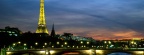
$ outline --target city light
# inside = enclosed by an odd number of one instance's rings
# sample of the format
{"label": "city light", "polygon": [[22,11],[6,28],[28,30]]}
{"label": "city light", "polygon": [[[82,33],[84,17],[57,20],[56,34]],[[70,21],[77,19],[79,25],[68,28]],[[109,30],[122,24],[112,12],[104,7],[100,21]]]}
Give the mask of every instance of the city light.
{"label": "city light", "polygon": [[54,48],[54,46],[51,47]]}
{"label": "city light", "polygon": [[37,41],[35,44],[36,45],[38,45]]}
{"label": "city light", "polygon": [[79,48],[78,45],[77,48]]}
{"label": "city light", "polygon": [[60,46],[63,47],[63,45]]}
{"label": "city light", "polygon": [[86,43],[89,44],[89,42]]}
{"label": "city light", "polygon": [[91,50],[87,50],[84,52],[91,53]]}
{"label": "city light", "polygon": [[44,45],[47,45],[47,43],[44,43]]}
{"label": "city light", "polygon": [[[127,21],[132,19],[128,19],[130,18],[141,18],[141,13],[139,16],[140,11],[134,10],[137,9],[141,8],[141,6],[136,8],[135,7],[137,5],[142,5],[134,2],[135,5],[131,6],[133,4],[126,3],[122,1],[118,2],[116,1],[110,3],[111,1],[107,3],[108,2],[100,2],[100,3],[100,7],[98,1],[94,1],[98,3],[94,4],[90,4],[86,5],[89,6],[83,8],[88,8],[86,12],[85,9],[80,9],[82,7],[76,6],[77,10],[78,8],[80,12],[77,16],[77,12],[75,12],[68,14],[64,11],[71,11],[65,9],[63,10],[55,9],[60,11],[47,15],[51,15],[54,20],[58,26],[58,32],[55,32],[53,23],[52,29],[47,29],[47,25],[52,25],[50,24],[46,24],[46,19],[44,18],[48,17],[45,14],[44,0],[40,0],[40,3],[37,3],[40,5],[38,21],[38,25],[36,30],[33,29],[36,29],[32,27],[36,27],[33,25],[30,26],[29,24],[34,24],[31,22],[35,22],[36,19],[22,19],[25,18],[32,18],[29,16],[36,16],[37,15],[33,15],[37,8],[33,8],[37,6],[32,6],[37,4],[34,2],[27,3],[27,6],[23,5],[24,3],[17,1],[18,4],[15,5],[9,1],[3,1],[1,5],[5,5],[1,7],[3,12],[0,12],[2,17],[0,17],[2,19],[3,19],[1,24],[6,23],[4,24],[9,25],[8,27],[5,27],[5,29],[0,29],[0,46],[1,50],[0,54],[3,55],[28,55],[26,54],[33,55],[59,55],[71,54],[92,55],[107,55],[111,53],[118,52],[122,52],[129,53],[132,55],[144,55],[144,38],[142,32],[144,29],[142,26],[144,24],[141,24],[143,20],[139,19],[135,19],[135,21]],[[9,26],[16,26],[18,25],[23,29],[21,31],[17,28],[11,27],[11,29]],[[63,6],[64,4],[57,4],[60,6],[53,7],[49,10],[54,12],[53,8],[55,8]],[[65,7],[75,8],[75,5],[74,7],[68,6],[70,5],[74,5],[70,3]],[[59,23],[56,18],[65,19],[59,21],[63,23]],[[28,7],[26,6],[33,7],[29,10],[25,7]],[[14,12],[21,15],[12,16],[16,13],[12,13]],[[141,38],[143,39],[132,39],[135,37]],[[53,16],[52,15],[58,12],[57,16]],[[102,27],[97,27],[92,25],[99,24],[96,26],[100,26]],[[119,19],[122,18],[120,17],[126,18],[126,20]],[[60,35],[64,30],[66,32],[65,33]],[[51,5],[47,5],[47,7],[51,8]],[[131,7],[120,6],[122,5],[130,6]],[[77,20],[74,20],[70,18],[77,18]],[[122,2],[122,4],[118,4],[118,8],[116,3],[121,3]],[[91,9],[91,8],[88,7],[93,7],[96,5],[96,7]],[[97,9],[98,13],[93,12],[91,11],[96,11]],[[131,11],[137,12],[137,14],[137,15]],[[92,23],[88,23],[87,21],[92,21]],[[24,21],[26,25],[19,25],[24,23]],[[129,9],[129,8],[133,8],[133,6],[136,9]],[[64,16],[61,16],[61,15],[63,11]],[[23,32],[23,31],[32,30],[27,32]],[[5,6],[9,6],[9,3],[11,7],[5,7]],[[22,10],[18,9],[20,8],[25,8]],[[107,13],[103,12],[101,11],[108,11]],[[139,30],[137,26],[141,26]],[[101,6],[102,4],[107,5],[105,6]],[[15,22],[14,20],[18,21],[20,23]],[[92,16],[91,20],[85,18],[91,18]],[[83,18],[86,20],[81,20],[81,18]],[[14,24],[13,25],[10,23],[14,22]],[[26,26],[26,28],[22,27],[21,26]],[[57,3],[57,0],[53,2]],[[2,9],[4,8],[10,8],[8,9]],[[93,22],[97,20],[99,22]],[[67,21],[64,24],[63,21]],[[49,33],[49,30],[51,30],[51,33]],[[76,16],[73,17],[74,13]],[[83,24],[86,26],[81,25],[79,24]],[[125,16],[127,14],[130,16]],[[21,17],[23,15],[26,17]],[[139,22],[134,22],[136,21],[141,21]],[[77,4],[72,1],[74,4]],[[3,2],[7,2],[8,3],[3,3]],[[109,7],[107,6],[112,6],[113,7]],[[30,15],[25,15],[25,14],[29,14]],[[7,19],[11,19],[12,20],[7,20]],[[111,22],[111,21],[115,21],[116,22]],[[1,25],[1,26],[5,26],[6,25]],[[71,33],[67,33],[68,32],[73,32]],[[126,38],[127,39],[122,39],[122,38]],[[62,1],[62,3],[66,2]],[[12,11],[11,13],[10,11],[11,9]],[[123,12],[119,12],[119,11],[123,11]],[[100,20],[98,19],[96,18],[100,18]],[[114,18],[118,18],[118,19],[114,19]],[[27,28],[27,27],[31,27],[31,28]],[[102,9],[103,10],[100,10],[98,9]],[[17,10],[19,13],[16,12]],[[126,11],[128,11],[129,12],[124,12]],[[21,18],[22,20],[18,19]],[[50,22],[48,23],[51,23],[51,19]],[[128,14],[130,13],[132,13],[132,14]],[[66,19],[63,18],[67,17],[66,18]],[[65,25],[66,23],[67,27]],[[71,25],[74,24],[74,26]],[[83,1],[86,2],[88,1]],[[30,4],[33,3],[35,4]],[[108,9],[111,8],[110,10]],[[115,8],[117,9],[112,9]],[[123,9],[118,9],[121,8]],[[27,12],[29,13],[24,13]],[[85,15],[87,16],[82,16]],[[132,16],[129,15],[134,15]],[[106,24],[108,23],[109,25]],[[116,24],[111,24],[114,23]],[[127,29],[130,28],[132,29]],[[78,36],[81,35],[83,36]]]}
{"label": "city light", "polygon": [[24,47],[25,46],[28,44],[24,43]]}
{"label": "city light", "polygon": [[105,44],[108,42],[104,41]]}
{"label": "city light", "polygon": [[96,53],[101,54],[103,54],[103,51],[101,50],[96,50]]}
{"label": "city light", "polygon": [[22,43],[20,42],[19,40],[18,44]]}
{"label": "city light", "polygon": [[135,41],[134,44],[137,44]]}
{"label": "city light", "polygon": [[45,53],[45,51],[40,51],[40,53]]}
{"label": "city light", "polygon": [[56,52],[53,50],[48,51],[51,53],[49,54],[54,54]]}
{"label": "city light", "polygon": [[31,50],[33,47],[34,46],[30,46]]}
{"label": "city light", "polygon": [[84,47],[86,47],[85,44]]}
{"label": "city light", "polygon": [[81,41],[81,44],[83,44],[83,41]]}
{"label": "city light", "polygon": [[63,43],[66,45],[67,45],[67,42]]}
{"label": "city light", "polygon": [[110,48],[113,48],[114,46],[115,45],[110,45]]}
{"label": "city light", "polygon": [[12,52],[6,52],[7,55],[13,54],[12,53]]}
{"label": "city light", "polygon": [[139,55],[143,55],[144,53],[143,51],[136,51],[135,54]]}
{"label": "city light", "polygon": [[69,47],[71,46],[66,46]]}
{"label": "city light", "polygon": [[50,53],[48,51],[44,52],[48,55]]}
{"label": "city light", "polygon": [[17,44],[13,43],[13,47],[14,46]]}
{"label": "city light", "polygon": [[107,42],[110,44],[111,44],[111,41]]}
{"label": "city light", "polygon": [[131,41],[131,44],[134,44],[134,41]]}
{"label": "city light", "polygon": [[57,44],[60,44],[58,41]]}
{"label": "city light", "polygon": [[74,46],[73,47],[74,49]]}

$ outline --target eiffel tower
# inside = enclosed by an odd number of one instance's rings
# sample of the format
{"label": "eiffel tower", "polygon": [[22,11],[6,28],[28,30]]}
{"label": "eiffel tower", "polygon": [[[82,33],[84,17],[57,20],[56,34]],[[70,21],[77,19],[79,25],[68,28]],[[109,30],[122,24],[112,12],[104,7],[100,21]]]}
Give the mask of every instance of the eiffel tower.
{"label": "eiffel tower", "polygon": [[44,0],[40,0],[40,12],[39,17],[38,26],[36,32],[37,33],[47,33],[48,35],[48,30],[46,26],[45,14],[44,7]]}

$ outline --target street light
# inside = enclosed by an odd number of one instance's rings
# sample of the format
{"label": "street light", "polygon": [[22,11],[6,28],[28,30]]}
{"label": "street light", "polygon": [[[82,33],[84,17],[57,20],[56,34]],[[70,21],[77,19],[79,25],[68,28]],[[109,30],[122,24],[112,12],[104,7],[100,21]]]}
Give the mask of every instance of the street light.
{"label": "street light", "polygon": [[134,41],[131,41],[131,44],[134,44]]}
{"label": "street light", "polygon": [[67,45],[67,42],[63,43],[66,45]]}
{"label": "street light", "polygon": [[60,46],[63,47],[63,45]]}
{"label": "street light", "polygon": [[46,45],[47,45],[47,43],[43,43]]}
{"label": "street light", "polygon": [[38,45],[37,41],[35,44],[36,45]]}
{"label": "street light", "polygon": [[83,47],[82,45],[81,47]]}
{"label": "street light", "polygon": [[22,43],[20,42],[19,40],[18,44]]}
{"label": "street light", "polygon": [[74,46],[73,47],[74,49]]}
{"label": "street light", "polygon": [[83,44],[83,42],[81,40],[81,44]]}
{"label": "street light", "polygon": [[134,44],[137,44],[135,41]]}
{"label": "street light", "polygon": [[105,44],[108,42],[104,41]]}
{"label": "street light", "polygon": [[78,45],[77,48],[79,48]]}
{"label": "street light", "polygon": [[24,47],[25,46],[28,44],[24,43]]}
{"label": "street light", "polygon": [[54,48],[54,46],[51,47]]}
{"label": "street light", "polygon": [[13,43],[13,47],[14,46],[17,44]]}
{"label": "street light", "polygon": [[89,44],[89,42],[86,43]]}
{"label": "street light", "polygon": [[85,44],[84,47],[86,47]]}
{"label": "street light", "polygon": [[59,44],[59,42],[56,43]]}
{"label": "street light", "polygon": [[93,48],[93,45],[92,46]]}
{"label": "street light", "polygon": [[44,45],[43,48],[45,47]]}
{"label": "street light", "polygon": [[111,41],[107,42],[110,44],[111,44]]}
{"label": "street light", "polygon": [[66,46],[69,47],[71,46]]}
{"label": "street light", "polygon": [[34,46],[30,46],[31,50],[33,47]]}

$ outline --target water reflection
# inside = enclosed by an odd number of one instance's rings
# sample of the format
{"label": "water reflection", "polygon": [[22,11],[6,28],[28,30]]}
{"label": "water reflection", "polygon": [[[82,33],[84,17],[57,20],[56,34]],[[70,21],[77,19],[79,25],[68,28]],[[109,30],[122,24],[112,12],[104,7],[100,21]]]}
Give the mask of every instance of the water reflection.
{"label": "water reflection", "polygon": [[126,53],[117,52],[115,53],[107,54],[110,55],[132,55],[128,53]]}

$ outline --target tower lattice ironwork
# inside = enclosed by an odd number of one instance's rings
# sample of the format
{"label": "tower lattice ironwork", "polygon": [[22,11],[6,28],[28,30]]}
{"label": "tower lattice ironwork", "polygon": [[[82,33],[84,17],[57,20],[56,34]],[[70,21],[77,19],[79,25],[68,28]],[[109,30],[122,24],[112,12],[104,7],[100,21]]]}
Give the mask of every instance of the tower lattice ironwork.
{"label": "tower lattice ironwork", "polygon": [[44,0],[40,0],[40,11],[38,23],[38,27],[37,28],[36,33],[47,33],[48,35],[48,30],[46,26],[45,14],[44,7]]}

